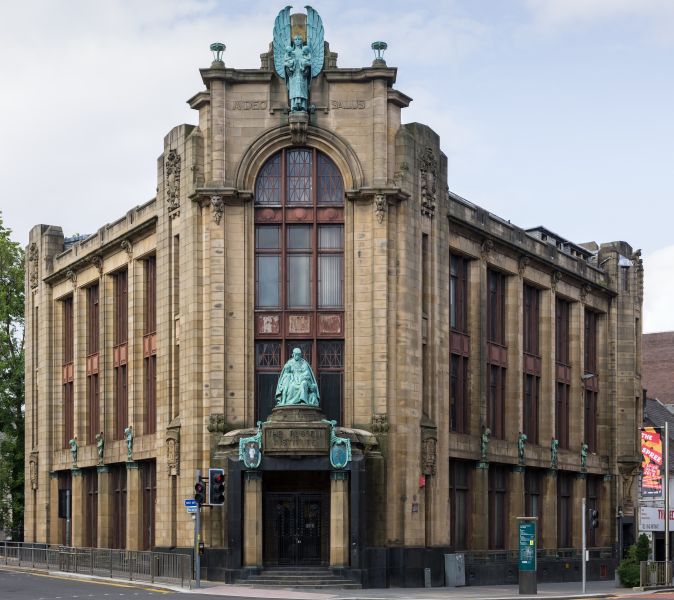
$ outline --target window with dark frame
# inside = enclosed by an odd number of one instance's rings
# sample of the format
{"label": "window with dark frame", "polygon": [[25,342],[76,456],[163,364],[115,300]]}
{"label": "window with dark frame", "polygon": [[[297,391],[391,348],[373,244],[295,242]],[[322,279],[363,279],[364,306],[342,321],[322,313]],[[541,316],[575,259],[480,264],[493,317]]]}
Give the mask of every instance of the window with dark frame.
{"label": "window with dark frame", "polygon": [[146,460],[139,463],[141,471],[142,507],[142,521],[143,525],[142,542],[142,550],[152,550],[155,544],[157,484],[157,477],[156,460]]}
{"label": "window with dark frame", "polygon": [[538,289],[525,283],[523,289],[523,349],[524,353],[536,356],[540,356],[539,341],[540,303],[540,293]]}
{"label": "window with dark frame", "polygon": [[488,341],[497,344],[505,346],[505,297],[506,277],[503,273],[490,269],[487,272],[488,288],[487,325]]}
{"label": "window with dark frame", "polygon": [[570,384],[560,381],[556,381],[556,403],[555,426],[555,434],[560,448],[569,449],[569,406]]}
{"label": "window with dark frame", "polygon": [[543,516],[541,496],[542,492],[542,475],[540,470],[528,469],[525,472],[524,482],[525,492],[525,516],[537,518],[536,524],[537,538],[539,546],[541,548],[542,538]]}
{"label": "window with dark frame", "polygon": [[597,374],[597,313],[586,308],[585,313],[584,336],[584,369],[586,374]]}
{"label": "window with dark frame", "polygon": [[144,325],[143,338],[144,370],[144,397],[145,401],[144,420],[144,434],[152,434],[156,432],[156,375],[157,369],[156,352],[157,348],[156,339],[157,322],[156,317],[156,301],[157,297],[156,286],[156,258],[153,254],[145,260],[144,279],[145,292],[144,299]]}
{"label": "window with dark frame", "polygon": [[584,440],[587,444],[589,452],[597,452],[597,392],[591,389],[585,389],[584,416]]}
{"label": "window with dark frame", "polygon": [[597,452],[598,446],[598,396],[599,392],[597,370],[597,335],[598,313],[586,308],[584,312],[584,372],[583,376],[584,388],[584,440],[590,452]]}
{"label": "window with dark frame", "polygon": [[73,296],[71,295],[63,299],[62,304],[63,326],[63,354],[62,377],[63,405],[63,431],[62,448],[69,448],[69,441],[74,437],[74,317]]}
{"label": "window with dark frame", "polygon": [[489,384],[487,414],[487,424],[491,431],[492,438],[500,439],[505,439],[505,397],[506,375],[506,369],[498,365],[489,364],[488,367]]}
{"label": "window with dark frame", "polygon": [[118,549],[122,549],[126,548],[126,516],[127,508],[126,503],[127,487],[127,476],[126,465],[122,464],[110,466],[110,475],[112,499],[112,509],[111,513],[112,531],[112,539],[111,548]]}
{"label": "window with dark frame", "polygon": [[344,303],[344,193],[341,175],[332,161],[316,149],[287,148],[269,158],[258,174],[255,189],[255,310],[260,319],[255,322],[268,324],[256,326],[255,358],[256,362],[255,387],[257,419],[265,420],[275,404],[275,388],[281,367],[291,357],[293,348],[299,347],[314,371],[319,388],[321,408],[329,419],[342,420],[344,357],[343,307]]}
{"label": "window with dark frame", "polygon": [[128,424],[128,378],[127,373],[128,351],[128,271],[124,269],[114,275],[114,310],[113,364],[114,414],[113,439],[119,440],[124,438],[124,430]]}
{"label": "window with dark frame", "polygon": [[600,478],[591,475],[586,478],[586,508],[588,512],[587,519],[588,524],[587,531],[587,543],[588,547],[597,547],[597,529],[596,529],[590,525],[592,510],[599,510],[600,486]]}
{"label": "window with dark frame", "polygon": [[508,516],[507,505],[507,478],[508,476],[507,467],[499,465],[490,465],[488,479],[489,485],[488,489],[489,517],[489,550],[504,550],[506,546],[507,532],[508,532],[507,523]]}
{"label": "window with dark frame", "polygon": [[572,548],[572,543],[573,508],[572,503],[572,475],[568,473],[559,473],[557,481],[557,548]]}
{"label": "window with dark frame", "polygon": [[98,474],[96,469],[85,469],[83,472],[86,497],[85,514],[85,547],[94,548],[98,546],[97,542],[98,508]]}
{"label": "window with dark frame", "polygon": [[571,302],[558,297],[555,302],[555,370],[556,374],[555,405],[555,436],[559,443],[559,448],[569,449],[570,395],[570,375],[571,371],[570,364],[569,335]]}
{"label": "window with dark frame", "polygon": [[468,375],[468,357],[456,354],[451,354],[450,359],[450,431],[464,434],[469,433],[469,412],[468,408],[469,404]]}
{"label": "window with dark frame", "polygon": [[533,444],[538,444],[539,432],[538,418],[539,412],[540,377],[529,373],[525,373],[524,376],[523,394],[524,392],[523,415],[523,433],[527,435],[527,442]]}
{"label": "window with dark frame", "polygon": [[100,323],[99,296],[99,285],[96,284],[86,288],[87,312],[86,347],[87,348],[86,367],[87,420],[87,444],[94,444],[96,436],[100,430],[99,368],[99,327]]}
{"label": "window with dark frame", "polygon": [[462,333],[468,333],[467,313],[468,295],[467,284],[468,262],[466,258],[456,255],[450,253],[450,288],[449,292],[450,300],[450,329]]}
{"label": "window with dark frame", "polygon": [[468,378],[469,352],[468,319],[467,315],[468,297],[468,259],[450,252],[449,320],[450,324],[450,353],[449,360],[450,382],[450,431],[461,433],[469,433],[470,424]]}
{"label": "window with dark frame", "polygon": [[470,517],[472,510],[470,492],[472,467],[467,461],[455,460],[449,460],[449,491],[450,513],[450,543],[455,550],[464,550],[468,548],[471,521]]}

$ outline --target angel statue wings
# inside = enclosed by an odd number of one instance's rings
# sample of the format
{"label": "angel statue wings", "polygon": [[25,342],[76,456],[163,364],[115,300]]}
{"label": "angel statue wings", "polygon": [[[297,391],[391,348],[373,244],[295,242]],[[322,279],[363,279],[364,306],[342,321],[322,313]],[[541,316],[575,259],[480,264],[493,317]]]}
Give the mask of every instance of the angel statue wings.
{"label": "angel statue wings", "polygon": [[301,34],[301,27],[297,27],[295,35],[292,35],[293,27],[291,23],[290,5],[279,12],[274,24],[273,39],[274,63],[276,72],[286,82],[289,98],[290,112],[307,112],[311,79],[317,76],[323,67],[324,57],[324,31],[322,21],[317,12],[311,6],[306,6],[307,11],[306,24],[306,43]]}

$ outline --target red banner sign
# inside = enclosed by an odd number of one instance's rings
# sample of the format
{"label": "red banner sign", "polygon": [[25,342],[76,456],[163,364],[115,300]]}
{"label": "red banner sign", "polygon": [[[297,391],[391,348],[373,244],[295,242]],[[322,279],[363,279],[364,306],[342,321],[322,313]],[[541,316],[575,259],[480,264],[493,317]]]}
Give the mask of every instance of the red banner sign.
{"label": "red banner sign", "polygon": [[658,497],[662,495],[662,465],[663,461],[662,442],[660,434],[655,428],[650,427],[641,429],[642,474],[641,479],[642,495],[648,497]]}

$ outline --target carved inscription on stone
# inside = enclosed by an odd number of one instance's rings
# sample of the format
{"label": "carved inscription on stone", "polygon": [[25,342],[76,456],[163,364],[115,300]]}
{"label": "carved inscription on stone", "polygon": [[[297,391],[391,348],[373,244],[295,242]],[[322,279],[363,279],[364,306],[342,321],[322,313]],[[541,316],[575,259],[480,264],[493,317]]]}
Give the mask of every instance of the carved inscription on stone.
{"label": "carved inscription on stone", "polygon": [[358,99],[350,99],[348,100],[331,100],[330,105],[331,109],[335,110],[342,109],[354,109],[358,110],[366,108],[366,101]]}
{"label": "carved inscription on stone", "polygon": [[263,434],[263,446],[265,454],[327,454],[329,449],[329,430],[324,427],[298,427],[274,425],[269,424],[264,427]]}
{"label": "carved inscription on stone", "polygon": [[266,110],[268,105],[266,100],[253,100],[247,101],[242,100],[240,101],[233,101],[231,104],[231,110]]}

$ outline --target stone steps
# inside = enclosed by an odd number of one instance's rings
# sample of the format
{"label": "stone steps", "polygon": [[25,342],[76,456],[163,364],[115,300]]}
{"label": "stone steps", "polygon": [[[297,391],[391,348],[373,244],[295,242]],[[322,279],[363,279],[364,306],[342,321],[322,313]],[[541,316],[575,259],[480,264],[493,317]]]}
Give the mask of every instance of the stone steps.
{"label": "stone steps", "polygon": [[362,589],[361,585],[343,576],[332,573],[329,569],[322,567],[309,568],[305,567],[284,569],[280,568],[265,569],[260,573],[251,575],[247,578],[238,580],[237,585],[274,588],[282,587],[323,589]]}

